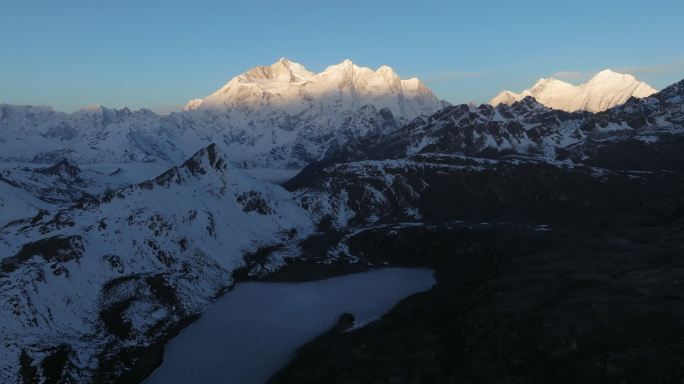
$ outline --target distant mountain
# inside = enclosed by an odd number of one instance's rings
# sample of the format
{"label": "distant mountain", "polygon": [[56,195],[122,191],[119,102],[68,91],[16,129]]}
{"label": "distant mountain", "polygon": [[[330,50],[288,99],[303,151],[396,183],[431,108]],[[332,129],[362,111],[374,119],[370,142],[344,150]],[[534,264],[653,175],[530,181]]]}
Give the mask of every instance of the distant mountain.
{"label": "distant mountain", "polygon": [[271,65],[257,67],[235,77],[220,89],[203,99],[196,99],[187,103],[185,117],[193,120],[193,124],[216,126],[215,130],[231,138],[213,141],[225,144],[226,151],[239,163],[251,168],[300,168],[313,161],[322,159],[328,152],[353,139],[371,134],[383,134],[395,129],[420,115],[430,115],[445,105],[417,78],[402,80],[389,66],[382,66],[376,70],[358,66],[349,60],[330,66],[320,73],[313,73],[301,65],[283,58]]}
{"label": "distant mountain", "polygon": [[148,110],[132,111],[127,109],[115,110],[100,107],[90,108],[71,114],[57,112],[47,107],[0,105],[0,129],[4,134],[0,141],[0,160],[9,161],[53,163],[65,157],[78,163],[103,163],[162,162],[169,165],[182,161],[200,148],[215,142],[235,165],[245,168],[297,169],[323,157],[329,151],[352,139],[370,134],[382,134],[397,128],[420,115],[430,115],[445,105],[418,79],[403,80],[389,67],[383,66],[375,71],[358,66],[347,60],[318,74],[312,73],[299,64],[282,59],[272,65],[254,68],[234,78],[215,93],[205,98],[190,101],[183,112],[160,116]]}
{"label": "distant mountain", "polygon": [[505,104],[509,105],[530,95],[546,107],[571,112],[581,110],[593,112],[599,112],[624,103],[631,97],[643,98],[651,95],[657,91],[646,83],[637,80],[634,76],[627,74],[621,74],[607,69],[600,72],[587,82],[578,86],[553,78],[542,78],[531,88],[519,93],[508,91],[503,91],[491,100],[489,104],[496,106],[500,104]]}
{"label": "distant mountain", "polygon": [[189,102],[185,109],[221,109],[246,115],[265,114],[270,113],[274,110],[283,110],[293,114],[311,110],[323,111],[333,113],[349,110],[356,110],[366,105],[373,105],[376,109],[388,108],[399,121],[409,120],[421,115],[429,115],[442,107],[440,100],[417,78],[402,80],[389,66],[382,66],[375,71],[368,68],[357,66],[349,60],[330,66],[318,74],[311,72],[300,64],[282,58],[270,66],[259,66],[231,79],[226,85],[204,99],[196,99]]}
{"label": "distant mountain", "polygon": [[624,103],[599,113],[583,111],[569,112],[546,107],[529,95],[509,105],[503,103],[496,106],[485,104],[478,106],[464,104],[445,108],[431,116],[418,118],[401,128],[381,137],[368,136],[348,143],[330,156],[331,161],[347,161],[375,159],[399,159],[419,155],[435,153],[474,157],[499,158],[510,155],[536,156],[552,162],[559,160],[568,148],[578,148],[591,141],[630,137],[646,142],[653,139],[652,132],[680,132],[684,130],[682,115],[682,86],[681,82],[645,98],[632,97]]}

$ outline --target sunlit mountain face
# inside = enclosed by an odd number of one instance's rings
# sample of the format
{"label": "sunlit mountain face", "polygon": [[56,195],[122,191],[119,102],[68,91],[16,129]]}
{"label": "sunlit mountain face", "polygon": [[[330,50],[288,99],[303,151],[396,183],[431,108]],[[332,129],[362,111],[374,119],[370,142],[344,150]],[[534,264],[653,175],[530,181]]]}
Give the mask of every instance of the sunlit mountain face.
{"label": "sunlit mountain face", "polygon": [[507,104],[509,105],[528,96],[533,97],[539,102],[547,107],[572,112],[580,110],[595,112],[600,112],[625,103],[630,97],[643,98],[651,95],[657,92],[654,88],[647,84],[638,80],[634,76],[627,74],[621,74],[607,69],[598,73],[587,82],[577,86],[554,78],[542,78],[533,87],[518,94],[510,91],[503,91],[490,101],[491,105]]}

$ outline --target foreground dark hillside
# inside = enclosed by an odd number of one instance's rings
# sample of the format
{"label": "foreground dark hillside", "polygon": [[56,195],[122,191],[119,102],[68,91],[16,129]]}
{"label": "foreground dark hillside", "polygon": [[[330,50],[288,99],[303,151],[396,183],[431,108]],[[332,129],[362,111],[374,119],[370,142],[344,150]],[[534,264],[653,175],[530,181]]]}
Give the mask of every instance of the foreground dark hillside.
{"label": "foreground dark hillside", "polygon": [[332,331],[302,349],[295,360],[271,380],[277,383],[364,383],[409,382],[422,383],[465,382],[479,383],[678,382],[684,372],[684,296],[681,285],[684,281],[684,224],[681,217],[674,222],[640,224],[619,222],[613,224],[539,231],[508,226],[408,228],[390,231],[369,231],[354,237],[353,249],[368,256],[374,262],[386,261],[406,265],[425,265],[435,269],[438,283],[432,290],[407,299],[379,321],[361,329],[349,332]]}
{"label": "foreground dark hillside", "polygon": [[[506,192],[506,198],[492,199],[489,205],[479,199],[484,191],[460,195],[442,208],[447,212],[474,212],[479,205],[480,220],[506,218],[505,222],[483,223],[479,220],[450,224],[393,225],[375,227],[352,236],[347,242],[350,252],[375,265],[429,266],[435,270],[438,283],[432,290],[406,300],[375,324],[350,332],[332,331],[302,349],[295,360],[272,379],[275,383],[298,382],[364,383],[407,382],[537,383],[558,382],[676,382],[684,372],[684,290],[684,206],[682,176],[673,171],[669,177],[635,179],[627,176],[610,179],[573,179],[571,170],[565,179],[551,172],[545,176],[559,182],[540,183],[538,166],[520,166],[514,171],[520,184],[509,183],[505,176],[492,169],[485,189]],[[513,191],[523,189],[528,177],[536,187],[534,198]],[[554,191],[574,185],[579,192],[559,199]],[[458,179],[459,171],[444,178]]]}

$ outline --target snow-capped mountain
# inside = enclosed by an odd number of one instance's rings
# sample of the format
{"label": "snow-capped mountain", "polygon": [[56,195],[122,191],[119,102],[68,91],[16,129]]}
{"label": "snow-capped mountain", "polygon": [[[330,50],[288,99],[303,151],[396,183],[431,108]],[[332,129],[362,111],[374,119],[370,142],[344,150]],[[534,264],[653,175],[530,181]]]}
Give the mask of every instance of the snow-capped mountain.
{"label": "snow-capped mountain", "polygon": [[[49,355],[62,353],[67,362],[60,374],[77,382],[110,381],[102,378],[95,379],[96,371],[119,354],[128,346],[143,345],[163,335],[169,328],[202,311],[220,291],[231,284],[231,272],[244,263],[243,255],[262,246],[287,243],[306,236],[312,232],[313,226],[305,211],[296,204],[289,193],[277,185],[257,181],[230,166],[226,158],[214,145],[210,145],[184,162],[153,179],[123,188],[61,210],[41,213],[30,219],[16,221],[0,229],[0,332],[4,340],[0,350],[0,382],[13,382],[21,368],[17,363],[25,355],[32,365]],[[114,364],[105,374],[115,377],[121,373]],[[13,204],[14,194],[6,202],[3,188],[3,204]]]}
{"label": "snow-capped mountain", "polygon": [[593,112],[599,112],[624,103],[631,97],[643,98],[651,95],[657,91],[649,85],[638,80],[634,76],[627,74],[621,74],[607,69],[600,72],[587,82],[580,85],[575,85],[553,78],[542,78],[531,88],[518,93],[505,90],[492,99],[489,104],[496,106],[500,104],[505,104],[509,105],[530,95],[546,107],[571,112],[582,110]]}
{"label": "snow-capped mountain", "polygon": [[349,60],[330,66],[320,73],[313,73],[301,65],[283,58],[269,66],[256,67],[230,80],[226,85],[207,97],[190,101],[186,107],[187,115],[210,124],[220,119],[221,131],[234,137],[225,142],[227,153],[236,153],[234,160],[248,167],[299,168],[313,161],[321,159],[327,152],[352,139],[372,134],[381,134],[392,130],[420,115],[429,115],[442,108],[443,103],[415,77],[404,81],[389,67],[383,66],[374,71],[368,68],[357,66]]}
{"label": "snow-capped mountain", "polygon": [[299,64],[282,59],[270,66],[254,68],[234,78],[218,91],[204,99],[190,101],[183,112],[160,116],[148,110],[131,111],[127,109],[115,110],[100,107],[90,108],[70,114],[53,111],[48,107],[0,105],[0,160],[7,161],[53,163],[65,157],[79,163],[136,163],[161,162],[168,166],[181,161],[208,144],[215,143],[224,151],[232,162],[244,168],[296,169],[321,158],[329,151],[352,139],[370,134],[382,134],[398,127],[419,115],[429,115],[442,108],[443,103],[417,79],[401,80],[390,67],[384,66],[375,71],[358,66],[347,60],[318,74],[312,73]]}
{"label": "snow-capped mountain", "polygon": [[366,105],[372,105],[379,109],[388,108],[397,119],[403,121],[412,119],[419,115],[429,115],[442,107],[440,100],[417,78],[402,80],[389,66],[382,66],[375,71],[368,68],[357,66],[349,60],[330,66],[318,74],[311,72],[300,64],[282,58],[272,65],[256,67],[234,78],[217,91],[203,99],[196,99],[189,102],[185,109],[226,109],[247,115],[262,114],[274,109],[296,114],[306,110],[317,109],[335,113],[346,110],[355,110]]}

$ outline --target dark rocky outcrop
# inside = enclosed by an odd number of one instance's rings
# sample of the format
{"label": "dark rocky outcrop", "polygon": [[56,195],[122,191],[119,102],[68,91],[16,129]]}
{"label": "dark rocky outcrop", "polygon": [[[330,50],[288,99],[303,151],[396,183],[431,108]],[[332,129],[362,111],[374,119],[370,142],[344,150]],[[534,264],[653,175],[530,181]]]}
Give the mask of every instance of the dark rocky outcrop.
{"label": "dark rocky outcrop", "polygon": [[11,257],[6,257],[0,261],[2,272],[7,273],[14,271],[19,264],[26,262],[36,255],[48,262],[64,263],[73,260],[78,261],[83,255],[83,245],[81,236],[70,236],[66,237],[60,236],[54,236],[49,238],[25,244],[18,253]]}
{"label": "dark rocky outcrop", "polygon": [[73,179],[77,178],[81,171],[79,167],[71,163],[68,159],[64,158],[50,167],[42,168],[37,168],[33,172],[42,174],[56,176],[60,178],[67,179]]}

